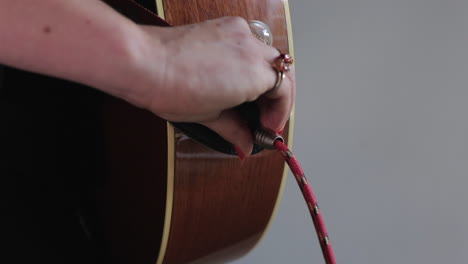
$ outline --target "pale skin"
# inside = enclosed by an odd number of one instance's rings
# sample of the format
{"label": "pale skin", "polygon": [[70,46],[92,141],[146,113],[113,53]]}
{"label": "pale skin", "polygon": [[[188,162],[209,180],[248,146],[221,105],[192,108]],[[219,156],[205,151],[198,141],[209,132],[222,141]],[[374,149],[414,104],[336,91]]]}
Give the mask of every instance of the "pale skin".
{"label": "pale skin", "polygon": [[227,17],[186,26],[167,28],[137,25],[98,0],[6,0],[0,0],[0,64],[70,80],[85,84],[125,100],[134,105],[148,110],[161,117],[171,121],[197,122],[206,125],[235,145],[248,156],[253,146],[251,133],[247,126],[232,108],[245,102],[257,101],[261,111],[261,123],[266,128],[277,131],[282,130],[289,117],[295,95],[294,73],[289,72],[278,90],[269,91],[276,81],[276,74],[270,63],[280,54],[277,50],[262,43],[253,37],[246,21],[237,17]]}

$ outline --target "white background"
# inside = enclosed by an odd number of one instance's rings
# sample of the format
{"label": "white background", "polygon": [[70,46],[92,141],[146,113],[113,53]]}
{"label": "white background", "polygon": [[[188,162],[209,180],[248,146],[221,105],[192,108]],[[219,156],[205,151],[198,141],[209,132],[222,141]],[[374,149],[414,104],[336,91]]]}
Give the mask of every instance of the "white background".
{"label": "white background", "polygon": [[[393,264],[416,263],[420,264],[468,263],[468,89],[468,0],[290,0],[295,44],[298,91],[294,151],[301,161],[316,193],[326,221],[339,263],[354,264]],[[290,175],[278,214],[265,239],[251,254],[233,263],[240,264],[265,263],[273,264],[292,263],[323,263],[322,258],[310,218],[295,182]]]}

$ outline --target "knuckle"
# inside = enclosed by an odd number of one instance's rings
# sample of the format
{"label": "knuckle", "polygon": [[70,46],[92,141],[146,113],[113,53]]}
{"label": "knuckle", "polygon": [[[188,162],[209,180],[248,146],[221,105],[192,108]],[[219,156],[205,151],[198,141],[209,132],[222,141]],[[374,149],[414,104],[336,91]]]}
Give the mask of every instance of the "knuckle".
{"label": "knuckle", "polygon": [[226,29],[225,29],[232,37],[244,39],[251,36],[251,32],[247,22],[244,18],[240,17],[226,17],[225,20],[226,25]]}
{"label": "knuckle", "polygon": [[246,101],[249,102],[253,102],[257,100],[260,95],[257,91],[256,89],[251,89],[249,93],[247,95]]}
{"label": "knuckle", "polygon": [[226,23],[230,24],[229,25],[241,28],[248,28],[248,24],[246,20],[243,18],[239,16],[230,16],[225,18]]}

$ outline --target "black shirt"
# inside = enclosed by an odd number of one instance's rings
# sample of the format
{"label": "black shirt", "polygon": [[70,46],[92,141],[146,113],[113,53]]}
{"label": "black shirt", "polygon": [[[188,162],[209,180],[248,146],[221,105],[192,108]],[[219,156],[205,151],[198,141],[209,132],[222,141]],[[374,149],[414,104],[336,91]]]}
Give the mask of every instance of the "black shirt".
{"label": "black shirt", "polygon": [[96,90],[78,84],[2,66],[0,70],[0,186],[2,213],[0,222],[1,234],[0,243],[8,246],[0,258],[1,263],[97,263],[97,238],[94,231],[93,191],[99,178],[98,165],[99,132],[97,119],[100,99],[103,95]]}

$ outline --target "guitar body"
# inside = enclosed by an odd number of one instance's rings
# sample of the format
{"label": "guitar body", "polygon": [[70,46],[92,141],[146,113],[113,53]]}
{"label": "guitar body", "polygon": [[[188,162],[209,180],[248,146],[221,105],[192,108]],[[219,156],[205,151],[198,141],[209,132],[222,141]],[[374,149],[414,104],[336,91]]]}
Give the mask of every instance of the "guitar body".
{"label": "guitar body", "polygon": [[[243,161],[236,156],[219,153],[192,140],[163,120],[148,112],[134,107],[122,101],[108,97],[103,105],[101,118],[105,143],[105,178],[98,192],[98,210],[104,245],[113,263],[152,264],[222,263],[245,254],[255,246],[265,232],[276,210],[286,175],[282,157],[277,152],[265,150]],[[290,48],[292,43],[287,2],[282,0],[162,0],[156,2],[157,13],[173,25],[194,23],[223,16],[236,16],[263,21],[270,26],[274,37],[274,46],[284,52],[293,52]],[[138,22],[150,23],[151,17],[140,21],[139,12],[130,9],[126,15]],[[290,121],[284,137],[291,133],[292,126]]]}

